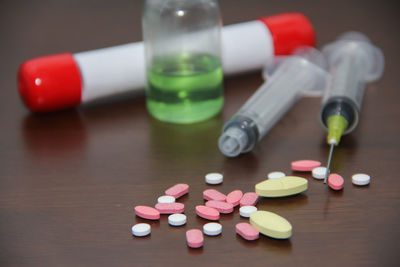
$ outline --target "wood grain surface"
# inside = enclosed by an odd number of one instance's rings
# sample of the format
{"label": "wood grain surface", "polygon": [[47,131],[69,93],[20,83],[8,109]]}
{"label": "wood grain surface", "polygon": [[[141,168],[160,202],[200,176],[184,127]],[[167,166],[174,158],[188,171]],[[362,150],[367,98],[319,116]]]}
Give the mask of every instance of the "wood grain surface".
{"label": "wood grain surface", "polygon": [[[18,1],[4,0],[0,2],[0,126],[0,266],[283,266],[398,266],[400,241],[399,116],[399,57],[398,6],[395,1],[288,1],[257,1],[221,0],[221,6],[224,24],[248,21],[261,16],[290,11],[304,12],[314,22],[319,48],[347,30],[359,30],[366,34],[382,49],[387,59],[384,77],[379,81],[369,85],[363,102],[361,122],[357,130],[345,138],[335,153],[332,169],[345,177],[344,191],[334,192],[307,174],[294,173],[290,169],[290,161],[308,158],[325,162],[329,148],[324,142],[325,134],[318,120],[321,99],[303,97],[260,143],[253,152],[234,159],[224,158],[217,149],[217,140],[223,124],[244,102],[262,82],[260,73],[251,73],[225,79],[226,102],[222,114],[202,123],[182,126],[164,123],[151,118],[146,111],[144,97],[127,95],[113,100],[46,115],[31,114],[23,105],[17,93],[16,74],[19,64],[30,58],[53,53],[83,51],[141,40],[141,1],[99,1],[57,0]],[[301,175],[309,180],[309,191],[297,196],[280,199],[261,199],[257,208],[274,212],[288,219],[293,224],[293,237],[289,240],[276,240],[263,236],[256,242],[247,242],[235,234],[234,225],[247,220],[239,217],[237,209],[233,214],[222,216],[223,234],[217,237],[205,237],[203,249],[188,249],[185,242],[185,230],[199,228],[207,221],[195,216],[194,206],[203,203],[201,191],[212,187],[205,184],[204,175],[209,172],[222,172],[225,177],[224,184],[214,187],[225,193],[235,190],[254,191],[254,185],[266,178],[267,172],[281,170],[288,174]],[[134,205],[153,205],[165,189],[178,182],[190,184],[190,193],[181,200],[186,205],[187,225],[178,228],[169,226],[165,215],[160,221],[150,222],[153,234],[144,238],[131,237],[131,225],[145,221],[134,216]],[[372,183],[366,187],[352,186],[351,174],[364,171],[372,176]]]}

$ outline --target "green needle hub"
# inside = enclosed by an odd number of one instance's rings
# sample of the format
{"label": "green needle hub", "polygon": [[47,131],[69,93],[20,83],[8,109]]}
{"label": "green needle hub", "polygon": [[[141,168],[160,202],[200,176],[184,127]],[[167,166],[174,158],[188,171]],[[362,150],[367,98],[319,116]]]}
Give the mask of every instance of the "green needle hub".
{"label": "green needle hub", "polygon": [[328,130],[327,141],[328,144],[335,144],[336,146],[339,144],[341,137],[343,133],[347,128],[348,126],[348,122],[343,116],[339,115],[331,115],[327,120],[327,126]]}

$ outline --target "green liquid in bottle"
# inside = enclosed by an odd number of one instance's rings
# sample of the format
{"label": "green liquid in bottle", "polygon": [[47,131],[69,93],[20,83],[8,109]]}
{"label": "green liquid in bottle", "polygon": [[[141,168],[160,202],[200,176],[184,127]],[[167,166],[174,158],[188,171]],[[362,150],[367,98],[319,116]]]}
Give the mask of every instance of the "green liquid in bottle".
{"label": "green liquid in bottle", "polygon": [[223,105],[223,72],[220,60],[217,57],[205,54],[181,54],[177,56],[156,59],[148,72],[148,84],[146,93],[147,97],[147,107],[152,116],[163,121],[177,123],[191,123],[201,121],[209,118],[217,114],[221,109]]}

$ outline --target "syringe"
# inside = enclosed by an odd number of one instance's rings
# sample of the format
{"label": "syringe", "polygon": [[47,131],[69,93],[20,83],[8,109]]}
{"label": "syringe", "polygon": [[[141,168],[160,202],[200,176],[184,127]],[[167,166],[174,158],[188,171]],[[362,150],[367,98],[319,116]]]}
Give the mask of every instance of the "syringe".
{"label": "syringe", "polygon": [[267,80],[247,101],[240,109],[223,127],[223,133],[219,139],[219,149],[226,157],[234,157],[242,153],[251,151],[255,146],[266,134],[282,116],[286,113],[299,97],[306,94],[311,95],[322,95],[321,91],[325,89],[328,79],[328,75],[325,69],[325,63],[324,58],[319,51],[309,47],[304,47],[296,50],[293,56],[283,58],[269,78],[267,74],[267,67],[264,71],[263,76]]}
{"label": "syringe", "polygon": [[337,41],[327,45],[323,48],[323,53],[326,57],[328,62],[331,79],[323,98],[320,117],[323,125],[328,130],[327,142],[330,146],[330,150],[327,164],[327,168],[324,183],[326,183],[330,169],[334,147],[338,145],[342,136],[351,132],[355,129],[359,121],[359,115],[366,82],[371,82],[379,79],[382,75],[384,67],[384,57],[382,51],[378,48],[374,46],[366,36],[358,32],[349,32],[340,36]]}

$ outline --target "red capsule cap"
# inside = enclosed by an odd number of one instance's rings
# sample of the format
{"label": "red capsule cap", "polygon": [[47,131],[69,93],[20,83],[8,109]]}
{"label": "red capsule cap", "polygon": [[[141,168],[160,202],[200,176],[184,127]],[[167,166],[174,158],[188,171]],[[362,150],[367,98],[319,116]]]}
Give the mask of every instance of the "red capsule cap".
{"label": "red capsule cap", "polygon": [[271,33],[273,39],[274,47],[274,51],[275,55],[287,55],[292,53],[297,47],[302,46],[315,46],[315,35],[313,27],[311,23],[306,16],[300,13],[284,13],[276,15],[260,18],[258,19],[266,25]]}
{"label": "red capsule cap", "polygon": [[31,111],[38,112],[43,112],[52,111],[69,108],[78,105],[81,101],[82,83],[79,69],[71,53],[66,53],[40,57],[25,61],[20,67],[18,73],[18,86],[19,92],[25,104]]}

